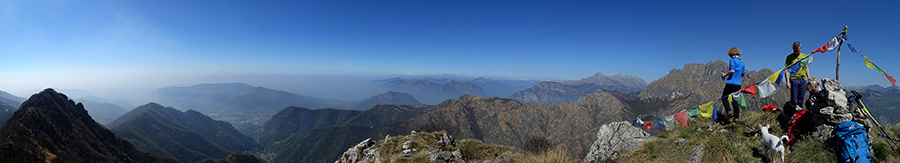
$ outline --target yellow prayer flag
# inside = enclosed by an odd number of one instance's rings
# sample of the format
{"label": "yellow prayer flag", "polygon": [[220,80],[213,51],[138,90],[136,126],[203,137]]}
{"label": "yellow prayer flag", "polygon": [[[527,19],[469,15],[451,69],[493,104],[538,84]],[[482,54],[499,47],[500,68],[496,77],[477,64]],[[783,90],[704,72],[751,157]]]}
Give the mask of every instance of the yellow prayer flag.
{"label": "yellow prayer flag", "polygon": [[876,67],[875,64],[866,57],[864,57],[865,61],[865,64],[867,68],[871,69]]}
{"label": "yellow prayer flag", "polygon": [[782,76],[782,72],[784,69],[783,67],[782,69],[777,71],[773,74],[768,77],[768,82],[772,83],[776,83],[776,82],[780,76],[781,74]]}
{"label": "yellow prayer flag", "polygon": [[705,118],[707,118],[712,117],[715,112],[714,113],[714,109],[713,102],[710,102],[699,106],[699,110],[701,111],[701,116]]}

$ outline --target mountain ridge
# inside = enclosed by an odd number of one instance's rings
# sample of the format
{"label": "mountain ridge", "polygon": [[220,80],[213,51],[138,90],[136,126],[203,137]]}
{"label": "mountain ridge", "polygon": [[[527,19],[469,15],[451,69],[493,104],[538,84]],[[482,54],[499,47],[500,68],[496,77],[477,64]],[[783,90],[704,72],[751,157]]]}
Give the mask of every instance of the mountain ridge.
{"label": "mountain ridge", "polygon": [[381,87],[392,90],[408,93],[412,95],[421,102],[427,104],[434,104],[449,99],[457,97],[460,95],[466,94],[474,96],[485,96],[483,88],[467,81],[460,82],[452,79],[447,79],[445,83],[439,83],[423,79],[413,79],[409,80],[403,79],[396,79],[381,85]]}
{"label": "mountain ridge", "polygon": [[411,95],[407,93],[400,92],[394,91],[388,91],[388,92],[376,95],[361,101],[355,106],[355,110],[366,110],[371,108],[377,105],[424,105],[421,103]]}
{"label": "mountain ridge", "polygon": [[123,139],[118,137],[112,132],[93,120],[81,104],[76,104],[66,96],[51,89],[47,89],[33,95],[23,103],[19,110],[0,130],[0,137],[7,138],[0,145],[0,162],[133,162],[178,162],[174,159],[155,156],[139,150]]}
{"label": "mountain ridge", "polygon": [[598,72],[592,76],[578,80],[571,80],[558,82],[548,81],[539,83],[527,89],[519,91],[511,95],[510,98],[515,99],[520,102],[537,104],[541,102],[547,102],[553,104],[567,103],[577,101],[583,95],[592,93],[598,90],[603,90],[607,92],[621,92],[616,94],[626,95],[626,94],[640,91],[647,84],[643,79],[633,76],[620,73],[612,76],[607,76]]}
{"label": "mountain ridge", "polygon": [[183,112],[171,107],[165,107],[156,103],[149,103],[138,107],[127,113],[128,115],[116,120],[110,125],[115,133],[135,144],[139,148],[158,155],[172,157],[184,162],[195,162],[207,159],[222,158],[234,153],[252,150],[261,150],[262,146],[233,128],[231,124],[221,121],[217,121],[194,110],[188,110]]}

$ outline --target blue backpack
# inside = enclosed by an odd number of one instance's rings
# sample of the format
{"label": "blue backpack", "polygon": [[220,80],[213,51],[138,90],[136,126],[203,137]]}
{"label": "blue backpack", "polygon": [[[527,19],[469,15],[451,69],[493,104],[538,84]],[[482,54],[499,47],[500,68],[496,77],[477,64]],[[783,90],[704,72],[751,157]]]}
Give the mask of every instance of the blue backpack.
{"label": "blue backpack", "polygon": [[837,140],[837,151],[839,155],[840,162],[865,163],[870,163],[871,161],[869,151],[870,143],[868,139],[867,131],[860,125],[856,122],[850,121],[842,121],[839,125],[834,127],[834,133],[841,140]]}

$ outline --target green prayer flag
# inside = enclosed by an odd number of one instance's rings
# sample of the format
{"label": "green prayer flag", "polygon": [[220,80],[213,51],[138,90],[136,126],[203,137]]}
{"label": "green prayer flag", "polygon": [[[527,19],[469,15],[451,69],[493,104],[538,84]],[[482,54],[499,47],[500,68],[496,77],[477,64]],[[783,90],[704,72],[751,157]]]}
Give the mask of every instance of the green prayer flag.
{"label": "green prayer flag", "polygon": [[687,110],[687,115],[691,117],[696,117],[696,116],[701,114],[700,109],[699,111],[699,107],[695,107]]}

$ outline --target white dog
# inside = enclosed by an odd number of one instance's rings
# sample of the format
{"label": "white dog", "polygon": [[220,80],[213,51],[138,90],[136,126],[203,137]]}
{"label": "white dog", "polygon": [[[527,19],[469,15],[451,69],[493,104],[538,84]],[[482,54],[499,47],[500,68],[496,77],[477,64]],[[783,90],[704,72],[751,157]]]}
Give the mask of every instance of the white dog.
{"label": "white dog", "polygon": [[785,150],[784,142],[782,140],[788,139],[789,138],[785,135],[781,136],[780,138],[774,135],[768,133],[769,125],[765,126],[763,126],[759,125],[761,129],[762,141],[762,145],[764,146],[766,153],[766,158],[770,158],[774,157],[775,154],[779,152],[781,153],[781,157],[782,163],[784,162],[784,158]]}

